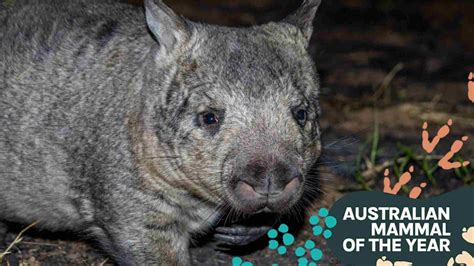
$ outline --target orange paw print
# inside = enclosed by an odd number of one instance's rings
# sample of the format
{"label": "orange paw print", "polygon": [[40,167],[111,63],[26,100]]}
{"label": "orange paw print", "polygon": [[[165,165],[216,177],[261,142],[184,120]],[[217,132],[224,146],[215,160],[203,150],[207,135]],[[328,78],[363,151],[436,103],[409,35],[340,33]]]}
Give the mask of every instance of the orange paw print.
{"label": "orange paw print", "polygon": [[468,97],[474,104],[474,75],[471,71],[468,78]]}
{"label": "orange paw print", "polygon": [[[452,119],[449,119],[447,123],[441,127],[431,141],[429,140],[428,123],[426,122],[423,123],[422,140],[422,147],[427,153],[431,153],[436,147],[439,143],[441,139],[445,138],[450,132],[450,129],[453,124]],[[464,144],[468,140],[468,136],[463,136],[460,140],[456,140],[452,145],[450,151],[444,155],[442,159],[438,163],[438,165],[445,170],[447,170],[469,165],[471,163],[468,161],[462,162],[454,162],[450,161],[454,156],[457,153],[461,150]],[[472,86],[474,88],[474,81]]]}
{"label": "orange paw print", "polygon": [[[404,173],[400,176],[399,181],[395,183],[393,187],[391,187],[391,182],[389,176],[390,173],[388,169],[385,169],[384,176],[384,187],[383,192],[387,193],[388,194],[396,195],[400,191],[401,187],[409,183],[412,178],[412,174],[414,171],[414,167],[410,166],[408,171]],[[421,194],[423,189],[427,186],[427,182],[423,182],[418,186],[416,186],[412,188],[409,194],[410,198],[414,199],[418,198]]]}

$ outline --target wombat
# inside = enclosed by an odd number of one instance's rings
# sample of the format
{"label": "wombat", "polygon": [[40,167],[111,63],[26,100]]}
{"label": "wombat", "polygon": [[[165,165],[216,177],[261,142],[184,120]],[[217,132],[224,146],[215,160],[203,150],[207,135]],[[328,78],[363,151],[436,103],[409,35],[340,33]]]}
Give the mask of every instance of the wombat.
{"label": "wombat", "polygon": [[[121,265],[155,264],[166,265],[186,265],[191,264],[188,247],[192,235],[212,228],[226,212],[242,214],[271,213],[284,214],[292,211],[319,189],[313,181],[319,178],[311,172],[321,153],[319,118],[319,82],[314,64],[307,50],[312,31],[312,21],[321,0],[305,0],[295,12],[281,21],[244,28],[235,28],[192,22],[177,15],[160,0],[145,0],[145,9],[117,3],[81,0],[76,1],[42,0],[3,6],[0,18],[0,220],[23,224],[36,223],[41,230],[72,231],[94,238]],[[262,230],[221,228],[217,237],[240,245],[251,241],[262,234]]]}

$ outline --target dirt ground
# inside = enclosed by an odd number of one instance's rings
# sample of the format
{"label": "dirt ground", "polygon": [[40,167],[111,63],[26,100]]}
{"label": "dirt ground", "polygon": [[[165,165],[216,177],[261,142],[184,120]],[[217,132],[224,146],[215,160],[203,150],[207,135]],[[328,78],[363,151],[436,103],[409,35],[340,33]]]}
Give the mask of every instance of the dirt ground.
{"label": "dirt ground", "polygon": [[[429,184],[421,197],[437,195],[474,182],[474,140],[468,141],[460,153],[460,158],[473,162],[471,166],[459,171],[443,171],[434,168],[437,158],[446,153],[453,141],[467,134],[474,138],[474,104],[467,99],[467,78],[469,71],[474,71],[474,1],[407,1],[332,0],[324,1],[318,12],[313,39],[309,48],[315,60],[321,79],[321,98],[323,113],[321,122],[325,147],[320,166],[320,178],[325,181],[322,190],[326,193],[307,211],[312,214],[320,207],[330,207],[333,202],[348,192],[366,189],[381,190],[384,167],[396,168],[402,172],[409,165],[428,166],[426,171],[420,170],[416,173],[416,181],[429,179]],[[18,244],[14,245],[4,262],[9,261],[11,265],[109,265],[113,263],[91,242],[69,234],[61,233],[37,232],[31,229]],[[280,18],[298,5],[297,1],[262,0],[258,1],[244,0],[205,0],[195,1],[175,0],[166,2],[185,15],[197,20],[226,25],[249,25]],[[238,256],[257,265],[297,265],[292,250],[282,257],[266,248],[268,239],[264,238],[245,248],[226,248],[213,241],[212,236],[208,236],[192,249],[194,265],[230,265],[233,256]],[[426,120],[432,133],[450,118],[454,119],[451,134],[441,142],[440,146],[431,156],[424,156],[421,147],[421,126]],[[324,238],[313,237],[310,226],[305,222],[303,228],[291,227],[296,236],[296,246],[302,245],[306,239],[313,239],[324,252],[323,261],[318,265],[337,265],[337,261],[325,247]],[[8,245],[24,226],[16,225],[11,228],[6,240]],[[299,222],[289,221],[290,226]]]}

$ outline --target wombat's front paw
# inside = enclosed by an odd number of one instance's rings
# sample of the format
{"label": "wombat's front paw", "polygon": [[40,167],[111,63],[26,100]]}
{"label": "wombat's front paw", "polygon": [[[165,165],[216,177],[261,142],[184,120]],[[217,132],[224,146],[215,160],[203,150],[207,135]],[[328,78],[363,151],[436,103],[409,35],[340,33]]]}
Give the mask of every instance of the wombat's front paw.
{"label": "wombat's front paw", "polygon": [[258,239],[264,235],[272,227],[268,226],[252,227],[248,227],[241,225],[234,225],[230,227],[217,227],[216,230],[215,238],[228,245],[243,246],[248,244]]}

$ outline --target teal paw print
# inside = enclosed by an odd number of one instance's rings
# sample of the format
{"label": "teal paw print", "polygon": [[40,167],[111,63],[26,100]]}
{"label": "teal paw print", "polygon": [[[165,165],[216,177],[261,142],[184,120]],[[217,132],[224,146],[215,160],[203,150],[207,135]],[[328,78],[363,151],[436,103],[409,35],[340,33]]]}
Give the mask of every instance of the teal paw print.
{"label": "teal paw print", "polygon": [[[268,248],[271,250],[277,250],[278,254],[282,255],[287,253],[287,246],[289,246],[293,244],[295,240],[294,236],[290,233],[288,233],[289,229],[287,225],[286,224],[282,224],[278,227],[278,231],[274,229],[270,229],[267,234],[270,239],[269,241]],[[280,232],[282,235],[283,233],[282,240],[283,245],[280,245],[279,240],[278,242],[277,238]]]}
{"label": "teal paw print", "polygon": [[[314,215],[309,218],[309,222],[313,227],[313,235],[316,236],[323,235],[325,239],[328,239],[332,237],[332,233],[331,229],[335,227],[337,223],[337,219],[335,217],[327,215],[330,214],[326,208],[321,208],[318,213],[318,215]],[[324,222],[325,226],[328,229],[323,229],[323,228],[320,224],[319,226],[320,218],[324,218]]]}
{"label": "teal paw print", "polygon": [[[321,260],[323,256],[323,252],[318,248],[316,248],[315,242],[311,240],[307,240],[304,245],[304,247],[299,247],[295,249],[295,254],[298,258],[298,266],[318,266],[317,261]],[[306,253],[309,253],[311,259],[304,257]]]}
{"label": "teal paw print", "polygon": [[239,257],[234,257],[232,260],[232,266],[253,266],[253,264],[252,263],[247,261],[243,261],[243,259]]}

